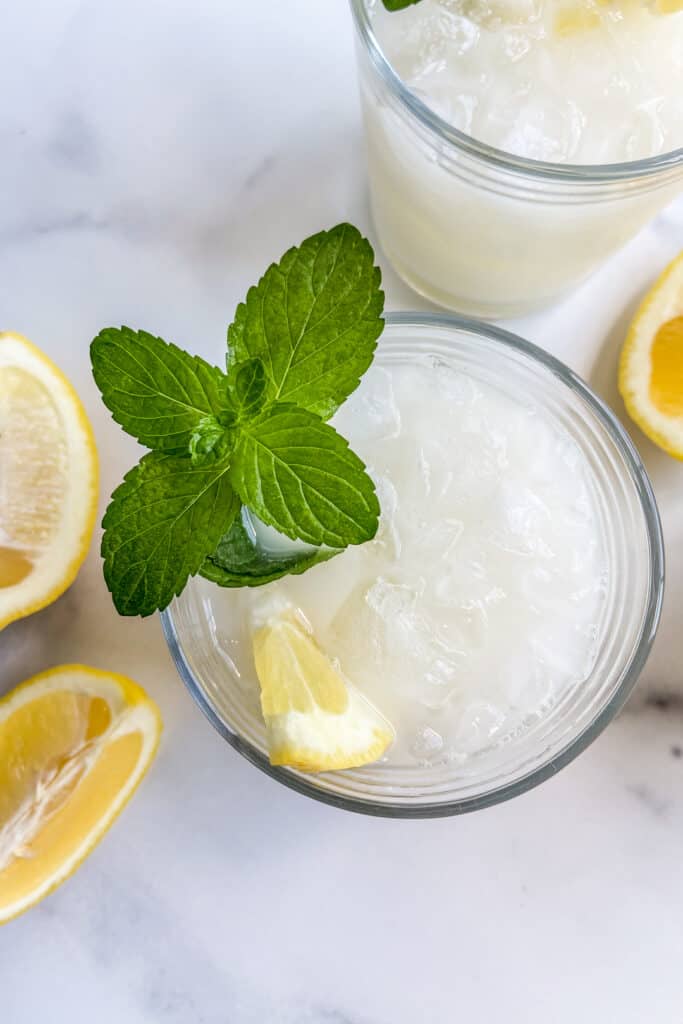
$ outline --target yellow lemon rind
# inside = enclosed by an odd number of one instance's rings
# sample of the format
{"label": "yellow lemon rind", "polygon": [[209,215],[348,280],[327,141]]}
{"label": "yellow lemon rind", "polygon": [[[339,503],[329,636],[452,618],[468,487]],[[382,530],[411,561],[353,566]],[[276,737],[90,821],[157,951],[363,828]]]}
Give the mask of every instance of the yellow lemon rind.
{"label": "yellow lemon rind", "polygon": [[29,353],[31,357],[48,369],[52,379],[62,391],[62,395],[71,405],[84,440],[84,451],[89,461],[88,474],[89,478],[87,511],[73,555],[54,584],[42,594],[19,605],[4,615],[0,615],[0,630],[11,623],[43,609],[52,603],[66,591],[74,581],[88,553],[97,518],[99,487],[99,459],[93,430],[82,403],[72,384],[62,371],[35,345],[18,332],[0,332],[0,348],[6,341],[12,341]]}
{"label": "yellow lemon rind", "polygon": [[393,740],[393,735],[388,733],[378,733],[374,743],[361,752],[351,754],[345,751],[333,752],[323,756],[315,749],[297,748],[286,745],[272,747],[269,753],[270,765],[288,767],[302,772],[313,773],[341,770],[362,767],[379,760],[383,755]]}

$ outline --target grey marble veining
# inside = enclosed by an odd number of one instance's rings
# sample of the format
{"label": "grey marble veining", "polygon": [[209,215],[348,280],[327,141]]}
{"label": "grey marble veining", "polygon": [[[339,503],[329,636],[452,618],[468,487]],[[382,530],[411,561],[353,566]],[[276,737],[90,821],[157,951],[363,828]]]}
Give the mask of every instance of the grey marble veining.
{"label": "grey marble veining", "polygon": [[[683,781],[683,466],[664,456],[630,425],[657,492],[666,539],[669,584],[660,634],[641,682],[623,714],[587,752],[554,779],[511,803],[463,819],[399,823],[346,815],[283,790],[237,756],[210,730],[177,679],[156,620],[124,621],[116,617],[103,586],[96,541],[76,585],[53,606],[0,636],[0,692],[48,665],[77,660],[128,673],[146,686],[160,703],[167,728],[158,763],[124,816],[76,876],[32,913],[0,931],[0,1020],[5,1024],[122,1024],[413,1024],[417,1021],[509,1021],[521,1024],[597,1022],[676,1024],[681,1020]],[[220,362],[233,309],[270,261],[308,233],[348,217],[370,233],[350,22],[345,3],[238,4],[233,2],[56,0],[52,3],[11,5],[2,13],[3,59],[0,64],[0,325],[21,331],[43,346],[73,379],[93,420],[102,459],[102,503],[137,456],[136,445],[113,426],[88,374],[89,339],[108,322],[145,327]],[[625,417],[616,389],[616,362],[627,324],[649,283],[683,244],[683,200],[666,211],[581,289],[555,308],[507,325],[568,361]],[[383,264],[389,308],[426,308]]]}

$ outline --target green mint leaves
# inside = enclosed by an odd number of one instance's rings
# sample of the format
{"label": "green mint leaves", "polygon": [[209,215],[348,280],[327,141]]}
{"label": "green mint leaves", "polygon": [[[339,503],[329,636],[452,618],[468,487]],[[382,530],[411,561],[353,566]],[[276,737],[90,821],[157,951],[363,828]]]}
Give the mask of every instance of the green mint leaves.
{"label": "green mint leaves", "polygon": [[181,592],[189,576],[198,572],[208,552],[214,550],[223,534],[228,531],[240,509],[240,503],[232,489],[226,464],[200,468],[193,466],[190,459],[153,452],[148,454],[127,475],[115,492],[103,520],[104,534],[102,546],[105,579],[120,615],[146,615],[168,605],[174,596]]}
{"label": "green mint leaves", "polygon": [[420,2],[420,0],[382,0],[385,8],[390,11],[397,11]]}
{"label": "green mint leaves", "polygon": [[[115,421],[151,450],[114,493],[103,521],[104,575],[119,613],[146,615],[166,607],[196,572],[227,587],[261,585],[289,573],[299,573],[335,555],[347,545],[365,543],[376,534],[380,509],[372,480],[345,440],[325,422],[351,393],[370,364],[382,328],[383,294],[372,248],[353,226],[344,224],[311,237],[271,266],[239,307],[228,333],[227,373],[150,334],[125,327],[104,329],[91,343],[93,376]],[[301,539],[314,547],[308,552],[271,558],[254,545],[243,523],[244,508],[292,539]]]}
{"label": "green mint leaves", "polygon": [[259,412],[266,400],[266,376],[263,362],[257,357],[234,365],[232,373],[228,379],[228,390],[232,404],[239,418],[243,419],[251,417]]}
{"label": "green mint leaves", "polygon": [[222,537],[215,551],[204,563],[200,571],[202,576],[224,587],[260,586],[290,574],[300,574],[310,568],[335,556],[340,551],[334,549],[314,548],[304,552],[287,555],[274,556],[260,550],[254,543],[243,522],[243,516],[238,516],[228,532]]}
{"label": "green mint leaves", "polygon": [[193,465],[200,466],[215,461],[229,453],[232,439],[232,435],[227,427],[235,422],[229,413],[221,416],[222,422],[212,415],[204,416],[198,423],[190,436],[189,445],[189,453]]}
{"label": "green mint leaves", "polygon": [[245,303],[238,305],[234,321],[228,330],[229,368],[241,361],[257,357],[263,362],[267,378],[268,400],[295,404],[328,419],[358,385],[361,377],[372,361],[376,342],[383,329],[382,315],[384,299],[380,286],[380,269],[374,266],[374,253],[369,243],[350,224],[342,224],[329,231],[319,233],[286,253],[280,262],[270,266],[257,286],[250,288]]}
{"label": "green mint leaves", "polygon": [[192,435],[205,415],[219,413],[224,406],[224,378],[220,371],[203,360],[143,331],[138,332],[122,327],[104,329],[91,344],[91,360],[94,377],[106,405],[119,425],[146,447],[156,450],[183,453],[187,450]]}
{"label": "green mint leaves", "polygon": [[291,404],[277,403],[242,431],[233,456],[231,475],[232,482],[243,503],[264,522],[292,539],[301,539],[310,544],[341,548],[351,544],[360,544],[375,535],[379,514],[379,506],[374,487],[360,459],[350,450],[346,441],[315,414]]}

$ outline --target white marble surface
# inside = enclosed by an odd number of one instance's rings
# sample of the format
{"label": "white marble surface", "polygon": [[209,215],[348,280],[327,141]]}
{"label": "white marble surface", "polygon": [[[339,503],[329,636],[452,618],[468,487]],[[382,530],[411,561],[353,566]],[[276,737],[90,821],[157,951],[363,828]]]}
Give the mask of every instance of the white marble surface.
{"label": "white marble surface", "polygon": [[[230,750],[201,718],[174,672],[157,621],[120,621],[108,602],[95,545],[75,587],[52,608],[7,630],[0,638],[0,691],[49,664],[78,660],[129,673],[150,689],[162,707],[167,729],[159,759],[143,788],[106,840],[71,881],[34,911],[0,931],[0,1020],[5,1024],[266,1024],[412,1024],[430,1021],[674,1024],[682,1019],[683,681],[683,467],[661,455],[634,429],[633,435],[652,475],[666,531],[669,576],[666,609],[655,651],[629,707],[587,753],[552,781],[506,805],[460,819],[399,823],[343,814],[280,788]],[[0,320],[43,345],[75,381],[95,425],[103,463],[102,503],[135,456],[135,446],[109,421],[88,374],[87,344],[102,325],[122,322],[150,329],[218,361],[232,309],[269,260],[312,231],[347,218],[369,230],[350,22],[344,0],[290,0],[289,4],[219,0],[25,0],[0,12]],[[614,388],[616,355],[627,322],[643,290],[683,242],[683,205],[661,217],[578,293],[552,311],[513,326],[568,361],[623,413]],[[384,266],[389,308],[424,307]]]}

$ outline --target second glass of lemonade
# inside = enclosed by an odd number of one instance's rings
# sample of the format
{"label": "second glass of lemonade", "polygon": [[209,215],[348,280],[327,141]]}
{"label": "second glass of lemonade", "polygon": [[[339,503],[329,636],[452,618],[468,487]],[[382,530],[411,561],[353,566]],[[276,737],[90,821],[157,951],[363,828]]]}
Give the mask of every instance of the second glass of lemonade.
{"label": "second glass of lemonade", "polygon": [[440,305],[486,318],[515,316],[549,303],[575,285],[631,237],[679,192],[683,179],[683,13],[673,1],[575,0],[424,0],[398,13],[385,10],[381,0],[350,0],[356,27],[361,92],[366,128],[373,214],[381,243],[397,271],[417,291]]}

